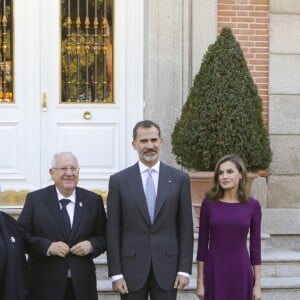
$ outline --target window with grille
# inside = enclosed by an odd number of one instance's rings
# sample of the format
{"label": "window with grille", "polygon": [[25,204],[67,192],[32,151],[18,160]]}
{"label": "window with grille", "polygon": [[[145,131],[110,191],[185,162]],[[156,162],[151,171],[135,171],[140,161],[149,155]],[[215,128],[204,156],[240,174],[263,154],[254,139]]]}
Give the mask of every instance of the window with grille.
{"label": "window with grille", "polygon": [[0,3],[0,21],[1,19],[0,28],[0,50],[1,54],[0,61],[0,103],[13,103],[14,99],[13,94],[13,36],[13,18],[12,14],[13,12],[12,5],[12,1],[8,0],[2,0]]}
{"label": "window with grille", "polygon": [[85,102],[92,103],[113,103],[113,0],[62,0],[62,26],[61,32],[62,36],[61,49],[61,102],[66,103],[81,103]]}

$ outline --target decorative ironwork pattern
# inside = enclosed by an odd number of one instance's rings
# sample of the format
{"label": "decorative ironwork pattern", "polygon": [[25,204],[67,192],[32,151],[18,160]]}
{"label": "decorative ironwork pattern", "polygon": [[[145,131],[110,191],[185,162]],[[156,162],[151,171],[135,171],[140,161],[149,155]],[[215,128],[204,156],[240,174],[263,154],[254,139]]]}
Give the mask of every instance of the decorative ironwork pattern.
{"label": "decorative ironwork pattern", "polygon": [[0,3],[0,51],[1,55],[0,60],[0,103],[6,102],[13,102],[13,76],[12,49],[13,51],[12,43],[13,39],[12,20],[12,4],[10,0],[2,0]]}
{"label": "decorative ironwork pattern", "polygon": [[[80,103],[84,102],[101,103],[109,103],[113,102],[113,82],[112,39],[112,5],[113,0],[62,0],[62,93],[62,103]],[[98,20],[101,19],[101,24]]]}

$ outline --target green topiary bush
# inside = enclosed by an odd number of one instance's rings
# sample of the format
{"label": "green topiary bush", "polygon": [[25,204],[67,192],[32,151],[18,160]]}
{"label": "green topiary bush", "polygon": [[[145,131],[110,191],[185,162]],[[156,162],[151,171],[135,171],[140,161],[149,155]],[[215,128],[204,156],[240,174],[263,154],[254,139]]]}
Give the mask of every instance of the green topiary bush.
{"label": "green topiary bush", "polygon": [[264,170],[269,167],[272,157],[268,132],[263,123],[262,112],[262,100],[258,93],[257,88],[250,74],[241,48],[230,28],[224,27],[215,43],[209,46],[198,73],[195,77],[190,93],[183,107],[181,116],[176,122],[172,137],[172,147],[177,163],[190,170],[212,171],[218,159],[224,155],[232,153],[239,154],[246,164],[248,171]]}

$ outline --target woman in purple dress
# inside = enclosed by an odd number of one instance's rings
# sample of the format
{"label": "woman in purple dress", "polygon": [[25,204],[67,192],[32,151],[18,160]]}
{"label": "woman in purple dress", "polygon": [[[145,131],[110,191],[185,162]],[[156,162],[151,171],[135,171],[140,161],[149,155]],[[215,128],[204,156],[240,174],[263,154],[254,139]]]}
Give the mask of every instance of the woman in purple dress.
{"label": "woman in purple dress", "polygon": [[[196,293],[199,299],[204,300],[256,300],[261,299],[261,286],[260,282],[261,266],[261,208],[258,201],[248,196],[247,172],[243,161],[236,155],[228,155],[223,157],[217,162],[214,174],[214,185],[207,193],[201,207],[197,259],[197,288]],[[247,245],[247,238],[249,232],[250,239],[249,252]]]}

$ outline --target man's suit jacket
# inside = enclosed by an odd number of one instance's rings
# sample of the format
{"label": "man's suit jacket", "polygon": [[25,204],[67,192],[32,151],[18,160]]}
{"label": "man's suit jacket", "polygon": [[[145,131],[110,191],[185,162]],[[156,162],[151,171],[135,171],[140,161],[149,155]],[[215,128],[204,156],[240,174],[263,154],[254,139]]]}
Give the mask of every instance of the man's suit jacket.
{"label": "man's suit jacket", "polygon": [[160,162],[159,178],[154,222],[151,224],[138,163],[110,177],[107,206],[108,210],[107,231],[107,248],[109,276],[123,274],[130,292],[141,289],[147,279],[151,265],[157,281],[160,287],[165,290],[172,290],[178,270],[191,274],[193,249],[193,230],[190,191],[190,182],[187,174]]}
{"label": "man's suit jacket", "polygon": [[[26,252],[29,254],[28,262],[29,270],[29,300],[62,300],[64,295],[67,279],[67,272],[70,268],[75,294],[77,299],[97,300],[95,266],[92,259],[105,251],[106,247],[105,231],[106,219],[105,211],[101,197],[94,193],[78,187],[76,189],[76,199],[72,229],[69,242],[66,237],[64,223],[57,196],[56,190],[54,185],[42,189],[28,194],[24,207],[18,221],[21,225]],[[47,250],[52,242],[60,241],[64,241],[71,247],[77,243],[85,240],[89,240],[93,247],[93,252],[85,256],[77,256],[70,254],[63,258],[56,256],[47,256]]]}
{"label": "man's suit jacket", "polygon": [[15,219],[8,215],[0,211],[0,243],[5,244],[5,254],[0,252],[0,260],[5,259],[5,265],[3,274],[0,275],[0,277],[3,281],[0,280],[0,300],[25,300],[27,292],[26,288],[27,270],[27,264],[23,247],[22,239],[19,230],[19,226]]}

